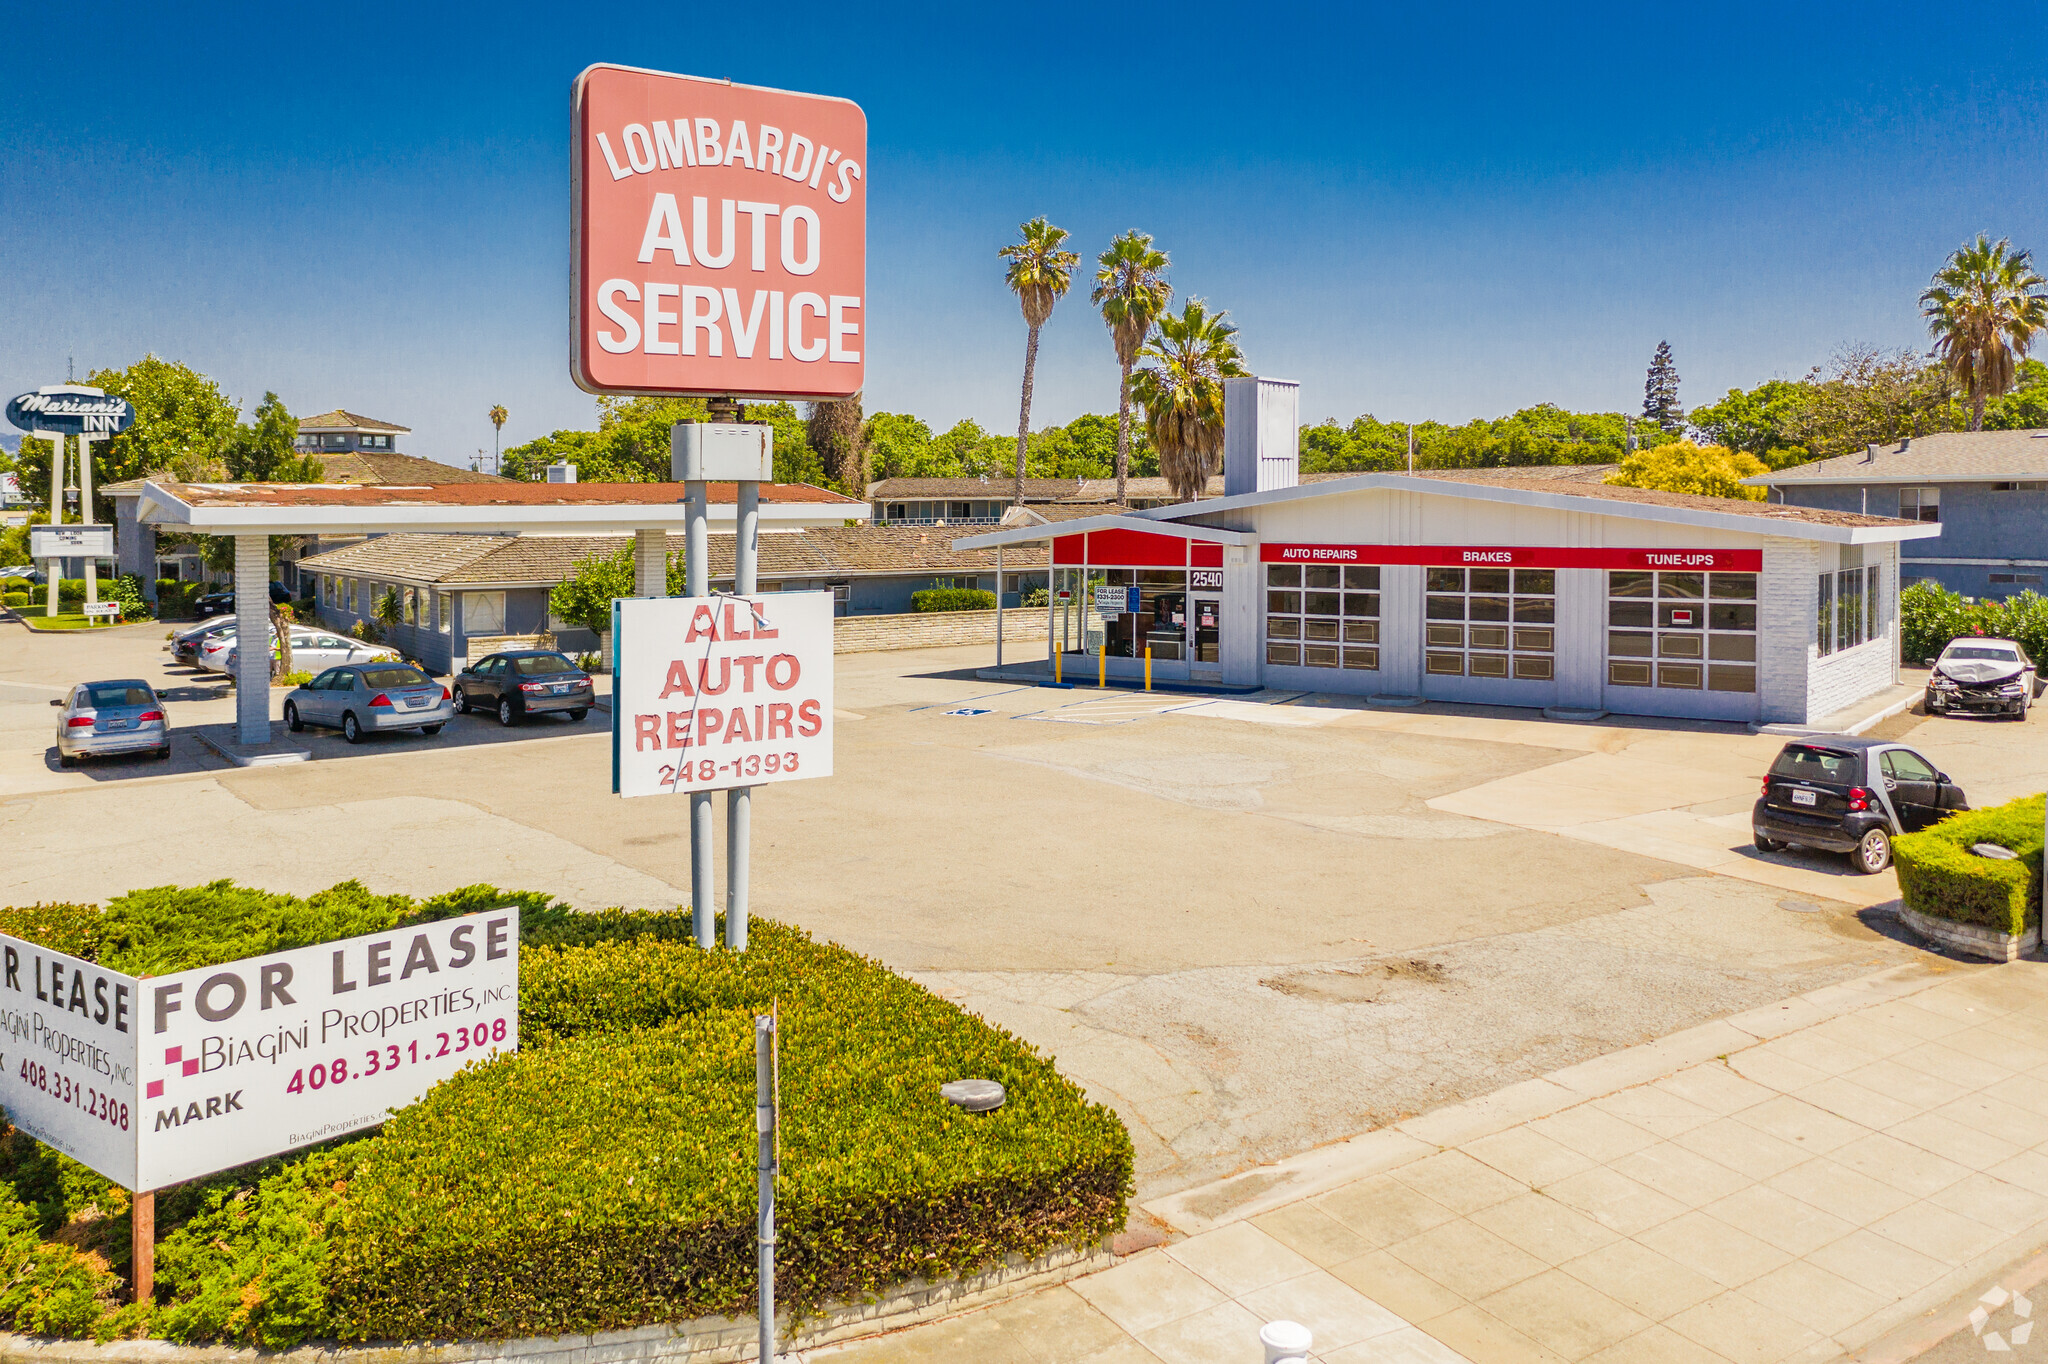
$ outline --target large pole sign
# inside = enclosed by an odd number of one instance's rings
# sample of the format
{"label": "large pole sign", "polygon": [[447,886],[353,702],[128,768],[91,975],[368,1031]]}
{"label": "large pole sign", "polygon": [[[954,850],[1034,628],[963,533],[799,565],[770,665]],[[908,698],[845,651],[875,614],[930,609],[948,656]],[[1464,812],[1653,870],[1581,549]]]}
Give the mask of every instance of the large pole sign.
{"label": "large pole sign", "polygon": [[831,775],[833,731],[833,618],[830,592],[802,592],[750,597],[617,599],[614,604],[613,792],[625,796],[699,792]]}
{"label": "large pole sign", "polygon": [[15,1126],[133,1191],[152,1190],[376,1125],[467,1064],[518,1047],[518,910],[509,908],[154,977],[129,976],[0,934],[0,1103]]}
{"label": "large pole sign", "polygon": [[38,434],[65,434],[104,438],[127,431],[135,421],[135,409],[125,398],[106,394],[98,388],[71,384],[45,386],[32,393],[22,394],[7,402],[6,419],[20,429]]}
{"label": "large pole sign", "polygon": [[866,119],[851,101],[603,64],[584,70],[573,89],[572,374],[579,386],[593,392],[729,395],[739,397],[832,399],[850,396],[863,388],[865,334]]}

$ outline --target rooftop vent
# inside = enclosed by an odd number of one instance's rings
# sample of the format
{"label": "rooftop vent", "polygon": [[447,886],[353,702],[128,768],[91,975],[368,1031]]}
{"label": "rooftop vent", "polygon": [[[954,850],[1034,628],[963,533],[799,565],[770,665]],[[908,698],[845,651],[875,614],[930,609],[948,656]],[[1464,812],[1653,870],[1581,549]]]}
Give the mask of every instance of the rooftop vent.
{"label": "rooftop vent", "polygon": [[1297,486],[1299,481],[1298,430],[1299,383],[1280,379],[1250,377],[1225,379],[1224,492],[1226,496]]}
{"label": "rooftop vent", "polygon": [[556,461],[546,467],[546,482],[553,484],[573,484],[577,482],[577,468],[574,463],[566,461]]}

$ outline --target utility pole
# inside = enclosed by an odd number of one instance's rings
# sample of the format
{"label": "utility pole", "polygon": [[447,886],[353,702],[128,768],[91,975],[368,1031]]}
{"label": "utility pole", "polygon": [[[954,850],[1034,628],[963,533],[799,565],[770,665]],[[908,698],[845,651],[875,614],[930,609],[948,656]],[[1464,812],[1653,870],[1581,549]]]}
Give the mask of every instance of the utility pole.
{"label": "utility pole", "polygon": [[1407,471],[1412,474],[1415,466],[1415,450],[1413,422],[1407,425]]}
{"label": "utility pole", "polygon": [[775,1181],[779,1165],[779,1070],[777,1016],[773,1010],[769,1016],[755,1016],[757,1152],[757,1254],[759,1341],[759,1364],[775,1364],[775,1299],[774,1295],[775,1219]]}

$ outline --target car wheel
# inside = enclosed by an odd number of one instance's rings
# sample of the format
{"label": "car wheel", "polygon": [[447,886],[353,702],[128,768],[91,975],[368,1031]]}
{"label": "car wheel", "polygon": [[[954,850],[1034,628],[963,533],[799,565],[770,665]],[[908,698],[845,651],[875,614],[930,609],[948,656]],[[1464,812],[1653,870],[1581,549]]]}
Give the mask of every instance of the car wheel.
{"label": "car wheel", "polygon": [[169,759],[171,755],[171,748],[167,743],[166,745],[154,751],[152,755],[153,759],[157,761],[164,761]]}
{"label": "car wheel", "polygon": [[430,736],[436,735],[441,732],[443,725],[441,722],[420,727],[420,731],[423,735]]}
{"label": "car wheel", "polygon": [[452,690],[452,704],[456,713],[466,715],[471,713],[472,708],[463,688],[459,685]]}
{"label": "car wheel", "polygon": [[579,708],[567,712],[568,720],[573,723],[578,723],[584,720],[589,712],[585,709]]}
{"label": "car wheel", "polygon": [[1856,870],[1864,874],[1876,875],[1882,872],[1892,864],[1892,843],[1890,835],[1884,829],[1874,828],[1867,831],[1860,840],[1857,848],[1849,857]]}
{"label": "car wheel", "polygon": [[1753,833],[1753,842],[1756,849],[1760,851],[1773,853],[1783,851],[1787,845],[1782,842],[1767,837],[1760,833]]}
{"label": "car wheel", "polygon": [[355,745],[363,740],[359,722],[356,716],[351,712],[344,715],[342,723],[342,733],[346,741]]}
{"label": "car wheel", "polygon": [[64,768],[72,768],[76,766],[78,761],[76,757],[60,753],[59,758],[60,766]]}
{"label": "car wheel", "polygon": [[508,698],[504,698],[499,701],[497,712],[497,718],[502,726],[510,727],[516,724],[519,718],[512,701]]}
{"label": "car wheel", "polygon": [[289,731],[296,733],[302,731],[304,726],[295,704],[288,702],[283,709],[283,717]]}

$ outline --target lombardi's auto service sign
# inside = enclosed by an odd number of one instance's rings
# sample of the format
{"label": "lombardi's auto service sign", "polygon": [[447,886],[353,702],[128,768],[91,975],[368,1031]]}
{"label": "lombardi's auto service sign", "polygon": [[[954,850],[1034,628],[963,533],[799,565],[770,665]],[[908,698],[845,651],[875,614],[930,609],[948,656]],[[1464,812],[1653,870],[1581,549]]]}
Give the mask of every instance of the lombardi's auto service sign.
{"label": "lombardi's auto service sign", "polygon": [[625,797],[703,791],[831,775],[833,732],[833,619],[830,593],[803,592],[750,597],[617,599],[614,603],[613,791]]}
{"label": "lombardi's auto service sign", "polygon": [[866,119],[851,101],[609,65],[595,65],[579,75],[573,90],[573,232],[572,369],[578,384],[593,392],[706,394],[778,398],[844,398],[863,388],[865,338]]}
{"label": "lombardi's auto service sign", "polygon": [[156,977],[129,977],[25,941],[0,934],[0,1103],[15,1126],[132,1190],[152,1190],[378,1124],[469,1062],[517,1048],[518,911],[509,908]]}

